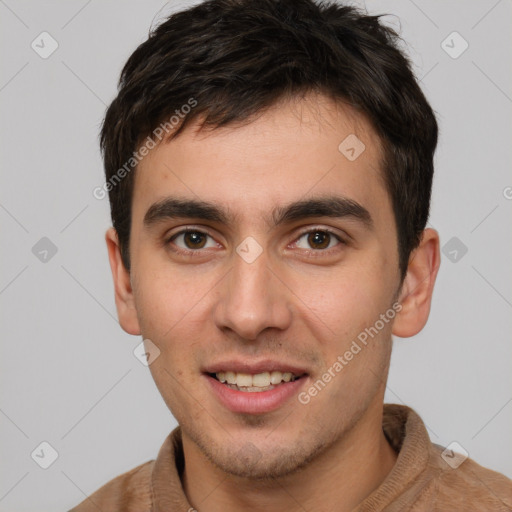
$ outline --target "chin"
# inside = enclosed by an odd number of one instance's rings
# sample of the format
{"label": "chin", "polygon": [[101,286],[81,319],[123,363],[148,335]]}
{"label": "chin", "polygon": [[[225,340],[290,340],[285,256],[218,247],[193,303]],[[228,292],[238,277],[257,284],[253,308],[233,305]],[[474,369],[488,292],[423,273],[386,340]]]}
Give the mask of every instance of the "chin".
{"label": "chin", "polygon": [[249,441],[239,447],[234,446],[232,442],[228,445],[219,446],[215,443],[197,443],[204,456],[214,465],[226,473],[239,478],[255,480],[272,480],[284,477],[298,472],[310,464],[310,462],[328,449],[330,445],[317,436],[311,436],[310,442],[292,442],[287,446],[280,443],[276,445],[270,443],[256,444]]}

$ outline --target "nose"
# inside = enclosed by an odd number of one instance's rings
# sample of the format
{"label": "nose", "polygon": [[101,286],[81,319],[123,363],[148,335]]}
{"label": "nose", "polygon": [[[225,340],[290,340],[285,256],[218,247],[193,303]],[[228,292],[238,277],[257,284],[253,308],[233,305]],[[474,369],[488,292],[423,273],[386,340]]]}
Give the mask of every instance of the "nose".
{"label": "nose", "polygon": [[291,311],[290,292],[274,270],[269,267],[269,261],[265,251],[255,260],[250,263],[235,253],[232,269],[222,281],[218,301],[215,306],[214,315],[215,322],[218,328],[224,331],[228,329],[234,332],[244,340],[256,340],[261,332],[270,328],[285,330],[290,324],[292,315]]}

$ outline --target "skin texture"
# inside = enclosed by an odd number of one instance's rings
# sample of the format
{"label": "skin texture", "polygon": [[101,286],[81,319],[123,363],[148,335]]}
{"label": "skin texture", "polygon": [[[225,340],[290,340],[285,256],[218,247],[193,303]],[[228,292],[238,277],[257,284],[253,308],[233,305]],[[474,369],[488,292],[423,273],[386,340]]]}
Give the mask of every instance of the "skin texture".
{"label": "skin texture", "polygon": [[[194,123],[178,137],[153,149],[138,166],[135,182],[130,247],[131,273],[122,265],[116,233],[112,228],[106,234],[120,324],[126,332],[151,340],[162,352],[149,368],[160,392],[182,429],[185,456],[184,487],[191,504],[199,510],[351,510],[382,482],[397,458],[382,432],[382,409],[393,335],[404,337],[416,335],[426,323],[440,259],[438,233],[426,228],[421,244],[411,256],[407,276],[400,287],[396,228],[391,203],[379,171],[380,143],[367,121],[353,110],[320,96],[310,96],[280,103],[247,123],[202,131]],[[305,368],[308,374],[299,391],[307,390],[345,353],[359,334],[378,320],[398,299],[402,310],[308,403],[303,405],[295,396],[275,411],[263,414],[239,414],[227,410],[210,390],[201,371],[206,365],[232,358],[253,361],[264,359],[283,361]],[[352,199],[368,209],[374,221],[372,230],[353,218],[312,217],[277,226],[265,222],[274,208],[299,200],[336,195]],[[148,227],[142,222],[150,205],[169,196],[212,202],[230,210],[228,224],[188,218],[162,220]],[[349,134],[355,134],[367,147],[355,161],[349,161],[337,148]],[[264,251],[250,264],[235,252],[240,243],[250,235]],[[209,234],[200,250],[183,236],[168,240],[187,226]],[[307,233],[329,229],[344,239],[327,238],[328,249],[316,247]],[[195,251],[193,255],[178,255],[173,248]]]}

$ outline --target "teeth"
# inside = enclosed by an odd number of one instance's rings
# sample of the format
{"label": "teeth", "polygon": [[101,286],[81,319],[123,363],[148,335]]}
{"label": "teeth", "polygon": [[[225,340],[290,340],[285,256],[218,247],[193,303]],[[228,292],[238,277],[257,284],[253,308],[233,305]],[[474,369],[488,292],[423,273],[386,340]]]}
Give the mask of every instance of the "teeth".
{"label": "teeth", "polygon": [[278,384],[281,382],[283,374],[282,373],[277,371],[273,371],[270,375],[270,381],[272,385]]}
{"label": "teeth", "polygon": [[265,372],[263,373],[257,374],[251,377],[252,384],[248,384],[248,386],[262,387],[266,387],[270,385],[271,381],[270,380],[270,374],[269,372]]}
{"label": "teeth", "polygon": [[273,372],[264,372],[253,375],[241,372],[237,373],[230,371],[216,373],[216,377],[220,382],[235,386],[247,388],[267,388],[281,383],[282,382],[289,382],[295,380],[297,376],[289,372],[271,371]]}
{"label": "teeth", "polygon": [[251,387],[253,384],[253,379],[252,375],[243,373],[240,373],[236,374],[236,381],[234,384],[241,387]]}

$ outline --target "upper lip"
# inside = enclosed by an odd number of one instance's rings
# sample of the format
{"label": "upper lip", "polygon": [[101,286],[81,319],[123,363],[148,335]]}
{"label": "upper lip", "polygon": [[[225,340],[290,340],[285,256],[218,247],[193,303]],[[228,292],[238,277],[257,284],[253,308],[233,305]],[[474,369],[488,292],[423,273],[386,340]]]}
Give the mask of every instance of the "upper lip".
{"label": "upper lip", "polygon": [[284,373],[287,372],[300,376],[308,372],[302,367],[280,361],[272,360],[246,361],[238,360],[227,360],[225,361],[220,361],[207,366],[202,370],[206,373],[216,373],[230,371],[238,373],[258,374],[265,372],[279,371]]}

